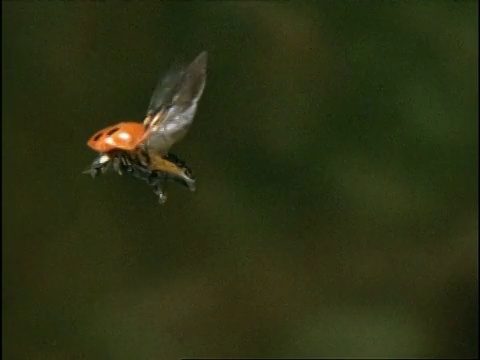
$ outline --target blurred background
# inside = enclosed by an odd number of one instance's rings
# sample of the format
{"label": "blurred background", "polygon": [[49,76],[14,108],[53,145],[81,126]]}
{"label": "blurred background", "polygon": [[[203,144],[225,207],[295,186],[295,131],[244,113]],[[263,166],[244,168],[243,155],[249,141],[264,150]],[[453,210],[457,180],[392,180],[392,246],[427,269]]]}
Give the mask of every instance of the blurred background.
{"label": "blurred background", "polygon": [[[179,359],[183,357],[474,357],[478,355],[478,3],[473,1],[387,2],[231,2],[2,2],[2,97],[3,239],[2,250],[3,354],[5,359]],[[112,173],[94,180],[81,173],[97,155],[85,143],[96,130],[124,120],[142,121],[157,78],[175,62],[190,61],[203,50],[209,51],[207,86],[188,137],[172,150],[187,162],[197,176],[197,191],[192,193],[173,183],[167,188],[168,202],[162,207],[149,187],[140,180]]]}

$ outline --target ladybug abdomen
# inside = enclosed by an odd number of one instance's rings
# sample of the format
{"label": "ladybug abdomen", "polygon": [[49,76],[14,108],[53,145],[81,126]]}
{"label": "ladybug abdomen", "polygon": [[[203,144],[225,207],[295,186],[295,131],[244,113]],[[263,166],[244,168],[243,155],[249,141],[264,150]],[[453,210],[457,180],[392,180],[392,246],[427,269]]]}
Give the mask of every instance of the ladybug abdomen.
{"label": "ladybug abdomen", "polygon": [[104,129],[98,132],[88,140],[87,145],[96,151],[106,153],[115,150],[134,151],[141,141],[145,131],[143,124],[134,122],[124,122]]}

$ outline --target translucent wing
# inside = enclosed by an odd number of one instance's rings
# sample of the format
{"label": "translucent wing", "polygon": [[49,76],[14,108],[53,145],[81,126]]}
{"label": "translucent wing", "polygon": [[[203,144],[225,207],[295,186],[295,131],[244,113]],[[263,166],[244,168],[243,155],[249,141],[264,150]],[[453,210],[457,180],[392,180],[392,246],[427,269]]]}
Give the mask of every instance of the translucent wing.
{"label": "translucent wing", "polygon": [[185,68],[169,72],[158,85],[152,97],[144,123],[146,130],[144,143],[148,150],[152,150],[157,153],[166,154],[171,146],[185,136],[193,120],[197,107],[198,102],[204,90],[206,78],[207,52],[202,52],[190,65]]}
{"label": "translucent wing", "polygon": [[146,117],[151,117],[160,111],[163,107],[167,107],[172,105],[174,94],[178,92],[178,88],[181,82],[182,77],[185,73],[185,69],[177,65],[169,70],[167,74],[161,78],[156,87],[150,101],[147,112]]}

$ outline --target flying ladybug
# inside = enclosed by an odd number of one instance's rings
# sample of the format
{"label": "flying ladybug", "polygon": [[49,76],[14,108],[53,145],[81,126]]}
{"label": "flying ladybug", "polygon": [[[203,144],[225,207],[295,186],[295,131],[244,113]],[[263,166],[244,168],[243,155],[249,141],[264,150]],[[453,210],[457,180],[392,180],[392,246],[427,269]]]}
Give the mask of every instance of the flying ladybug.
{"label": "flying ladybug", "polygon": [[111,168],[120,175],[126,173],[143,180],[153,187],[155,193],[158,197],[160,203],[165,203],[167,197],[164,191],[164,184],[171,181],[179,183],[194,192],[195,188],[195,177],[187,164],[169,151],[171,147],[185,136],[194,118],[199,100],[204,90],[206,79],[207,52],[202,52],[187,66],[173,69],[160,80],[154,91],[143,123],[137,122],[122,122],[104,129],[97,132],[88,140],[87,145],[100,154],[84,173],[90,174],[94,178]]}

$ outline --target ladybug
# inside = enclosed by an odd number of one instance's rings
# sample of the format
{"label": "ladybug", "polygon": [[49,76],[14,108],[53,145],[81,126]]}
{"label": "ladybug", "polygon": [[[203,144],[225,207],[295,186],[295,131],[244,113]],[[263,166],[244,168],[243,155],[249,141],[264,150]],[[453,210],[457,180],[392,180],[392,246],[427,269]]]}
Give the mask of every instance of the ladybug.
{"label": "ladybug", "polygon": [[87,142],[88,146],[100,154],[84,172],[95,178],[111,168],[120,175],[127,173],[148,183],[153,188],[161,203],[165,203],[167,197],[163,189],[165,183],[169,181],[180,183],[191,191],[195,190],[195,178],[192,172],[185,162],[169,152],[169,149],[186,135],[193,120],[197,107],[205,86],[206,78],[207,52],[201,52],[189,66],[173,69],[160,80],[151,98],[144,122],[122,122],[99,131],[94,134]]}

